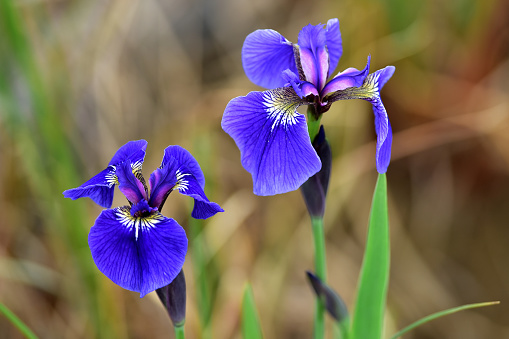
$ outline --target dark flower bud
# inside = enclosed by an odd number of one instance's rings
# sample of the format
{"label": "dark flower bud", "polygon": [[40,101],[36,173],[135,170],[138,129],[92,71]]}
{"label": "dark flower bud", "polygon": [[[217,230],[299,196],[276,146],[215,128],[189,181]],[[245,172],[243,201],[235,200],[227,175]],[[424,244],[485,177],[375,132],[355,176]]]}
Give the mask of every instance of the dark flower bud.
{"label": "dark flower bud", "polygon": [[322,125],[312,144],[318,155],[321,161],[322,166],[319,172],[310,177],[301,187],[301,191],[309,213],[311,217],[323,217],[325,208],[325,203],[331,169],[331,165],[332,159],[330,146],[326,138],[323,126]]}
{"label": "dark flower bud", "polygon": [[185,277],[182,269],[180,272],[170,284],[156,290],[158,296],[162,303],[166,309],[175,327],[179,327],[183,326],[185,322],[186,304],[186,288]]}
{"label": "dark flower bud", "polygon": [[323,300],[325,307],[331,316],[339,323],[344,321],[348,319],[348,311],[344,302],[340,296],[331,288],[320,280],[317,276],[307,270],[307,275],[310,282],[317,297]]}

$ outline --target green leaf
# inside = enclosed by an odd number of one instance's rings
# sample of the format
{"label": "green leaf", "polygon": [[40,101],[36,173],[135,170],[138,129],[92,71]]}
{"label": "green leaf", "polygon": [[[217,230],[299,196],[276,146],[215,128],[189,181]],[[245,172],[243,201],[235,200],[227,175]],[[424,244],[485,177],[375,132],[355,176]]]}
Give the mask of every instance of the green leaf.
{"label": "green leaf", "polygon": [[35,339],[39,338],[28,328],[28,326],[23,323],[21,319],[20,319],[2,303],[0,303],[0,313],[2,313],[24,336],[29,339]]}
{"label": "green leaf", "polygon": [[263,338],[260,324],[255,304],[254,299],[253,293],[250,284],[246,284],[243,295],[242,306],[242,337],[245,339],[259,339]]}
{"label": "green leaf", "polygon": [[464,310],[482,307],[495,305],[501,303],[498,301],[491,302],[485,302],[481,303],[469,304],[449,309],[432,314],[421,319],[417,321],[406,327],[391,337],[391,339],[395,339],[412,330],[419,326],[424,324],[435,319],[451,314]]}
{"label": "green leaf", "polygon": [[387,183],[385,174],[379,174],[373,198],[370,216],[366,247],[358,284],[357,298],[354,311],[350,339],[377,339],[382,337],[383,323],[389,276],[390,247],[389,238],[389,229],[387,205]]}

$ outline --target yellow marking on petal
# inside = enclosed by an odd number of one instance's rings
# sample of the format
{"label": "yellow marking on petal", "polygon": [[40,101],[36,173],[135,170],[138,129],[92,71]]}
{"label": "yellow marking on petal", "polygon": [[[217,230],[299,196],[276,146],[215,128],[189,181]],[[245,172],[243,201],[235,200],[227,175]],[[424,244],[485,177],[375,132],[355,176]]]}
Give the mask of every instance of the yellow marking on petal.
{"label": "yellow marking on petal", "polygon": [[287,87],[283,88],[279,88],[274,90],[263,92],[263,104],[267,113],[267,118],[272,121],[271,130],[273,130],[277,125],[282,125],[286,128],[297,123],[297,118],[299,114],[296,109],[302,104],[302,101],[291,87]]}

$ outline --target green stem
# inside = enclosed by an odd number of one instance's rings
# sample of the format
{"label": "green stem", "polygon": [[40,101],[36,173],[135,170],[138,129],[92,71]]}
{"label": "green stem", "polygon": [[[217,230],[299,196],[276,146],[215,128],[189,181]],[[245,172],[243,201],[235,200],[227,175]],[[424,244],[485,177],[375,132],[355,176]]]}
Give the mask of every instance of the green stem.
{"label": "green stem", "polygon": [[314,106],[310,105],[308,106],[307,115],[307,122],[309,137],[310,135],[310,140],[313,141],[318,133],[320,129],[320,124],[321,116],[317,118],[316,117]]}
{"label": "green stem", "polygon": [[178,339],[185,339],[184,326],[176,326],[174,327],[175,331],[175,338]]}
{"label": "green stem", "polygon": [[38,337],[29,329],[27,325],[26,325],[11,311],[4,304],[0,303],[0,313],[4,314],[4,315],[22,334],[28,339],[37,339]]}
{"label": "green stem", "polygon": [[[326,284],[326,264],[325,243],[323,225],[323,219],[320,217],[311,217],[312,230],[313,234],[315,251],[315,272],[322,282]],[[320,339],[324,337],[324,320],[325,310],[323,301],[317,297],[315,307],[315,316],[314,339]]]}

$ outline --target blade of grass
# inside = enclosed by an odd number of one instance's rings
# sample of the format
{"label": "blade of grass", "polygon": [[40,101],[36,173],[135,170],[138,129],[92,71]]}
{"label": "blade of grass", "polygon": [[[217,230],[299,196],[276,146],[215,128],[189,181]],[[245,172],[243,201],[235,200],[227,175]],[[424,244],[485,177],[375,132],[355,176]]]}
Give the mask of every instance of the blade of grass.
{"label": "blade of grass", "polygon": [[465,305],[445,310],[434,313],[423,318],[411,324],[395,334],[390,339],[395,339],[403,335],[419,326],[438,318],[451,314],[461,311],[476,308],[489,306],[496,305],[500,303],[500,301],[495,301],[491,302],[486,302],[470,304]]}
{"label": "blade of grass", "polygon": [[242,306],[242,335],[243,339],[259,339],[263,338],[260,324],[255,304],[254,299],[253,293],[250,284],[246,284],[243,295]]}
{"label": "blade of grass", "polygon": [[369,223],[366,247],[358,285],[357,298],[353,318],[350,339],[378,339],[382,336],[384,313],[388,286],[390,253],[389,233],[389,229],[387,205],[387,183],[385,174],[379,174],[373,197]]}
{"label": "blade of grass", "polygon": [[9,308],[2,303],[0,303],[0,312],[27,338],[30,339],[38,339],[38,338],[23,321],[16,316]]}

